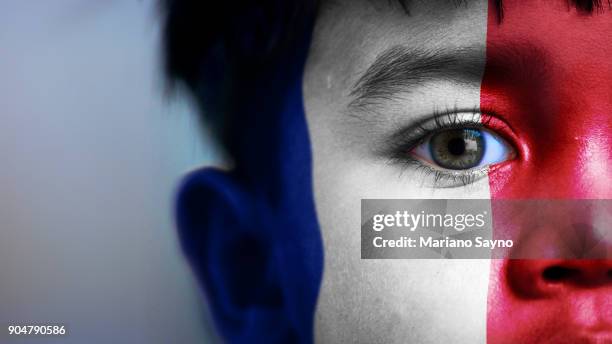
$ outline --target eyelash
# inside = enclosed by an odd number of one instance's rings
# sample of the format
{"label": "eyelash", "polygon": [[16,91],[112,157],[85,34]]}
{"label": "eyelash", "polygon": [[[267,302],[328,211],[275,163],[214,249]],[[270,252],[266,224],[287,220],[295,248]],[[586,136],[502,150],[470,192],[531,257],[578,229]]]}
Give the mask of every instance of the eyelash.
{"label": "eyelash", "polygon": [[498,129],[492,116],[485,115],[481,109],[476,107],[471,109],[463,109],[455,108],[442,111],[434,110],[432,116],[427,119],[407,128],[403,128],[395,132],[388,141],[386,152],[386,156],[390,157],[389,162],[390,164],[403,166],[404,170],[412,169],[422,173],[425,180],[433,176],[433,188],[449,188],[470,185],[487,174],[487,167],[472,170],[458,171],[436,169],[422,162],[408,153],[413,149],[424,142],[427,137],[442,130],[461,128],[492,129]]}

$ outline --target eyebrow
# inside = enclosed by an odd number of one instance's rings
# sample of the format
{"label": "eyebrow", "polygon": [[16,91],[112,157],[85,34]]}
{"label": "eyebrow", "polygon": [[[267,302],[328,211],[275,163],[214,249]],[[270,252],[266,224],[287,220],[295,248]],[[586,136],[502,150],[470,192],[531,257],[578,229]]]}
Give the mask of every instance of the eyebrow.
{"label": "eyebrow", "polygon": [[380,101],[389,100],[399,93],[405,93],[433,81],[444,80],[465,85],[480,81],[484,70],[485,60],[484,46],[427,50],[409,48],[405,46],[392,46],[380,54],[355,84],[350,93],[354,98],[348,107],[360,107],[370,105]]}

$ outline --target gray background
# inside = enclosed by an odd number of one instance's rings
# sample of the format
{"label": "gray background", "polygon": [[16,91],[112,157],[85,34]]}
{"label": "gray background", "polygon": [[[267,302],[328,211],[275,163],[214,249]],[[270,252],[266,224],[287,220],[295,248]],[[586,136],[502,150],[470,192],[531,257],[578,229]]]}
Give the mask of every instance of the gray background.
{"label": "gray background", "polygon": [[169,100],[163,97],[162,78],[159,72],[159,20],[156,1],[92,1],[59,0],[55,1],[0,1],[0,193],[0,324],[20,322],[63,323],[68,324],[70,336],[55,340],[25,338],[9,342],[60,343],[204,343],[210,340],[204,303],[178,247],[171,214],[171,202],[178,177],[196,165],[219,162],[210,145],[198,131],[193,108],[187,99]]}

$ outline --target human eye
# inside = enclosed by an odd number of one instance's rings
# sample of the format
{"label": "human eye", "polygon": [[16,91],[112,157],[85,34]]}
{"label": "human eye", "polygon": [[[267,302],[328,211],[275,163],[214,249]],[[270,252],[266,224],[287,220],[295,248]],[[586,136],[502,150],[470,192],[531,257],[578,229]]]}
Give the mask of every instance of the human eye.
{"label": "human eye", "polygon": [[399,142],[393,154],[394,160],[403,163],[409,168],[417,169],[424,172],[426,177],[433,176],[433,187],[454,187],[470,184],[484,177],[492,166],[514,159],[516,155],[516,149],[501,133],[510,131],[504,122],[492,116],[482,114],[479,110],[463,111],[455,110],[441,114],[436,114],[431,118],[397,133],[393,139]]}

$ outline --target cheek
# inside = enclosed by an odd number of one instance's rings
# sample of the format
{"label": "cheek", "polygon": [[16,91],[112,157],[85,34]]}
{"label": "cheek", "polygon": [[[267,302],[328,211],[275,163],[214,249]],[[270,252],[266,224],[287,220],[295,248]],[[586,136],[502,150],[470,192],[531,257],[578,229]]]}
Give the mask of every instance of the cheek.
{"label": "cheek", "polygon": [[[407,171],[402,173],[396,168],[350,148],[340,137],[344,132],[335,120],[342,113],[341,108],[322,101],[306,91],[305,96],[306,113],[313,158],[313,181],[316,209],[324,244],[324,270],[315,319],[315,336],[318,342],[379,342],[394,343],[417,342],[452,342],[485,343],[487,289],[489,274],[489,260],[452,261],[448,260],[361,260],[360,212],[361,199],[372,198],[390,199],[395,198],[489,198],[489,182],[486,177],[470,187],[469,193],[463,188],[437,190],[421,186],[419,174]],[[476,91],[472,99],[477,105],[478,95]]]}
{"label": "cheek", "polygon": [[[420,173],[391,166],[380,159],[375,159],[361,146],[371,138],[368,134],[356,135],[361,128],[350,127],[346,118],[347,92],[342,86],[350,87],[355,81],[344,84],[342,76],[334,74],[331,61],[322,61],[326,54],[318,54],[307,66],[304,81],[304,100],[313,160],[313,189],[316,209],[324,246],[324,269],[315,318],[315,337],[317,342],[330,343],[339,342],[432,343],[484,343],[486,339],[487,296],[490,264],[489,260],[361,260],[361,199],[374,198],[388,199],[469,198],[490,198],[489,179],[483,178],[469,188],[437,189],[422,186],[424,179]],[[417,100],[422,103],[422,112],[429,111],[437,105],[442,108],[464,105],[469,108],[479,105],[481,87],[453,93],[438,89]],[[486,5],[479,13],[476,8],[482,3],[473,3],[470,12],[474,16],[453,33],[469,36],[451,38],[483,44],[485,38],[486,18]],[[362,47],[361,55],[372,54],[374,50]],[[357,75],[358,71],[348,71],[345,75]]]}
{"label": "cheek", "polygon": [[[559,8],[548,2],[504,1],[504,23],[498,26],[496,19],[490,16],[487,41],[487,60],[492,62],[485,70],[481,94],[482,107],[492,108],[503,114],[516,132],[521,153],[517,161],[489,175],[492,199],[561,199],[565,200],[608,199],[612,194],[611,182],[612,178],[610,142],[612,123],[612,107],[610,81],[612,77],[612,49],[606,41],[611,27],[608,15],[579,17],[564,5]],[[577,331],[567,330],[590,311],[586,310],[575,313],[569,310],[574,293],[565,298],[549,296],[548,300],[518,298],[516,292],[537,291],[541,274],[531,273],[546,260],[534,259],[520,266],[522,271],[510,272],[509,266],[517,266],[511,261],[493,260],[489,304],[489,343],[520,342],[528,343],[553,339],[561,334],[574,335]],[[565,219],[569,211],[546,217],[546,209],[554,212],[557,203],[546,201],[530,210],[531,217],[496,215],[494,219],[497,235],[504,227],[517,229],[511,234],[529,245],[538,245],[538,258],[542,258],[543,252],[563,252],[569,242],[576,241],[576,234],[561,231],[577,218]],[[516,46],[536,41],[541,60],[526,61],[538,66],[531,75],[520,74],[524,64],[508,62],[505,67],[517,71],[512,75],[501,73],[495,69],[499,64],[496,47]],[[546,225],[530,234],[532,218],[541,219]],[[589,214],[580,213],[585,224],[593,224]],[[586,237],[590,234],[585,229],[580,234]],[[540,241],[547,229],[549,235]],[[538,65],[545,60],[546,66]],[[568,335],[565,340],[572,341]]]}

